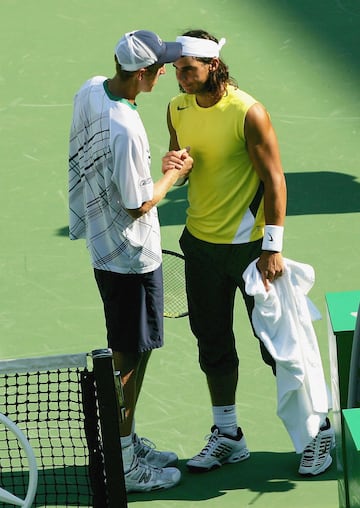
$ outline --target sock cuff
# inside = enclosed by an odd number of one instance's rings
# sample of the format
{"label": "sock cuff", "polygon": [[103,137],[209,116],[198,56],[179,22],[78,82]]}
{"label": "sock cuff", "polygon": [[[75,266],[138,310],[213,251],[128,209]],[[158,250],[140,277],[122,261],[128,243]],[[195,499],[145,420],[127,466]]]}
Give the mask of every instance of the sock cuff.
{"label": "sock cuff", "polygon": [[223,406],[212,406],[213,415],[216,416],[228,415],[237,413],[236,412],[236,406],[234,405],[227,405]]}
{"label": "sock cuff", "polygon": [[125,448],[131,445],[133,441],[132,436],[132,434],[129,434],[131,435],[121,437],[121,447],[124,448]]}
{"label": "sock cuff", "polygon": [[212,406],[214,423],[218,428],[221,434],[227,434],[233,436],[237,435],[237,428],[238,430],[236,411],[235,405],[229,405],[225,406]]}

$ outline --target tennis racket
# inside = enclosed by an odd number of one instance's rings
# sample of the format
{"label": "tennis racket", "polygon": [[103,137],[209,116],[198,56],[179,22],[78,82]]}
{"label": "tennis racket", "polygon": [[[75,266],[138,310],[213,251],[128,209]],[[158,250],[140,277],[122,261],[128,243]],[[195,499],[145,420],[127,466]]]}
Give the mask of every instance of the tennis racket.
{"label": "tennis racket", "polygon": [[164,300],[164,317],[173,318],[183,317],[188,315],[188,311],[185,280],[185,264],[183,255],[173,251],[162,249],[163,265]]}
{"label": "tennis racket", "polygon": [[33,450],[28,441],[25,435],[15,423],[3,414],[0,412],[0,422],[3,426],[15,435],[18,441],[19,447],[21,446],[26,456],[29,468],[28,487],[25,499],[20,498],[0,487],[0,502],[7,503],[24,508],[31,508],[35,497],[38,483],[38,473],[36,459]]}

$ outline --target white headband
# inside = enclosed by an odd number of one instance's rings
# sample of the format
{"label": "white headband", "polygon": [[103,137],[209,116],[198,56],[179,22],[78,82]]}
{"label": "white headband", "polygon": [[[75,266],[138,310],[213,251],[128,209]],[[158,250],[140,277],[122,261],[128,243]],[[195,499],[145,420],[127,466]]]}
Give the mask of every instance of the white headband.
{"label": "white headband", "polygon": [[226,38],[223,38],[217,43],[211,40],[193,37],[185,36],[179,36],[176,38],[176,42],[180,42],[182,45],[182,56],[192,56],[197,57],[208,58],[219,57],[220,50],[226,42]]}

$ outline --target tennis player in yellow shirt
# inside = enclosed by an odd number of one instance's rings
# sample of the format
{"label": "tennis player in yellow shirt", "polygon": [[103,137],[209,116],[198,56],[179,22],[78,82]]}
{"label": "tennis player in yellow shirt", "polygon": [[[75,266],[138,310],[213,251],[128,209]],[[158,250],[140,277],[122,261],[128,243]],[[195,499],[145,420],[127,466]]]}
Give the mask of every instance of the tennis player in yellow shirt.
{"label": "tennis player in yellow shirt", "polygon": [[[242,430],[238,427],[235,403],[238,380],[238,360],[233,329],[234,300],[237,287],[242,293],[250,320],[254,302],[253,298],[246,294],[242,274],[249,264],[258,258],[257,265],[266,288],[284,272],[284,261],[282,256],[283,234],[286,209],[286,185],[276,135],[268,113],[262,104],[239,88],[229,74],[228,68],[220,57],[220,51],[225,42],[202,30],[192,30],[177,38],[182,45],[182,57],[173,63],[181,93],[171,100],[168,109],[168,123],[171,151],[188,146],[195,165],[188,179],[188,206],[186,224],[180,242],[186,261],[186,278],[190,325],[198,343],[200,368],[205,373],[212,404],[213,424],[209,441],[199,453],[186,463],[190,471],[208,471],[224,464],[245,460],[250,456]],[[330,449],[334,433],[327,418],[318,434],[302,454],[299,473],[305,475],[318,475],[331,465]],[[276,374],[275,362],[260,342],[262,357]]]}

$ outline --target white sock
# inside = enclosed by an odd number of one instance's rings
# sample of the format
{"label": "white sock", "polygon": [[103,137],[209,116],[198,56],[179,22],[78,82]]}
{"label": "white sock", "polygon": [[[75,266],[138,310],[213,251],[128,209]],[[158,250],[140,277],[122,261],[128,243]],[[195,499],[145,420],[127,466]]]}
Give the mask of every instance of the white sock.
{"label": "white sock", "polygon": [[134,446],[132,440],[132,435],[130,434],[129,436],[121,437],[121,441],[122,457],[123,461],[124,473],[128,472],[132,464],[134,456]]}
{"label": "white sock", "polygon": [[226,434],[232,436],[236,436],[238,427],[237,422],[236,412],[235,405],[230,405],[226,406],[212,406],[214,424],[218,427],[221,434]]}

